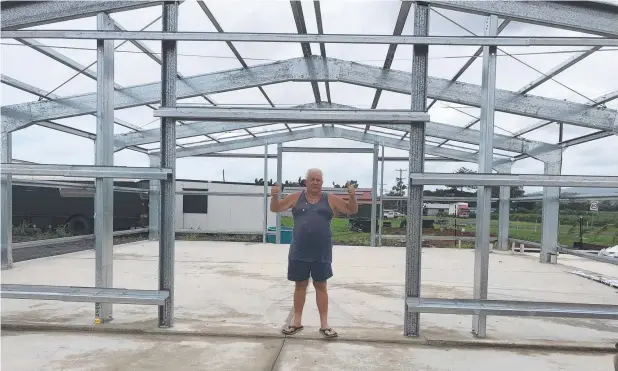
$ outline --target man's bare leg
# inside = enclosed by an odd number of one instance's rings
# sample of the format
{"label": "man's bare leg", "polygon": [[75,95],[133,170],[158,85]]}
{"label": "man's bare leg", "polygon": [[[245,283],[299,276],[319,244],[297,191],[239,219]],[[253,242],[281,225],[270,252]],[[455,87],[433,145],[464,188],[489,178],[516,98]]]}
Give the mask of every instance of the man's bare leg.
{"label": "man's bare leg", "polygon": [[313,285],[316,291],[316,301],[319,313],[321,326],[319,327],[323,329],[328,327],[328,301],[327,282],[315,282],[314,280]]}
{"label": "man's bare leg", "polygon": [[305,302],[306,296],[306,292],[308,284],[308,280],[300,281],[296,282],[294,294],[294,316],[292,324],[293,326],[297,327],[301,326],[302,320],[302,314]]}

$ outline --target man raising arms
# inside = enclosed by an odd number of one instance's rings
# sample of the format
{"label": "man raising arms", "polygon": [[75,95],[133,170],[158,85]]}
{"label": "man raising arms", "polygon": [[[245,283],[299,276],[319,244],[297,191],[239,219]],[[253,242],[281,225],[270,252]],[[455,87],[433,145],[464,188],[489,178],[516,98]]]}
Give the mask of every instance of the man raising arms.
{"label": "man raising arms", "polygon": [[309,277],[313,279],[313,285],[316,291],[316,300],[321,322],[319,333],[328,338],[335,337],[339,334],[329,326],[327,318],[328,306],[327,280],[333,276],[332,267],[332,237],[331,222],[332,218],[337,212],[350,215],[358,213],[358,207],[355,195],[355,188],[353,184],[347,184],[347,190],[350,198],[348,202],[337,196],[322,192],[323,175],[320,169],[311,169],[306,172],[305,183],[305,190],[290,195],[279,201],[279,185],[273,185],[271,192],[272,196],[270,207],[271,212],[282,212],[291,208],[294,220],[293,235],[288,257],[288,280],[295,282],[294,301],[294,313],[293,322],[281,331],[287,335],[292,335],[303,329],[301,320]]}

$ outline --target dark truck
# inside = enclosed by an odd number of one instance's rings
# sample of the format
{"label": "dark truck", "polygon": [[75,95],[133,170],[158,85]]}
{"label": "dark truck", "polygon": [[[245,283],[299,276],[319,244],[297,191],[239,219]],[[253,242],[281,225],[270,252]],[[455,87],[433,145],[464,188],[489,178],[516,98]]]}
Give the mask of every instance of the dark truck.
{"label": "dark truck", "polygon": [[[349,219],[350,231],[367,232],[371,232],[371,214],[372,204],[359,204],[358,207],[358,212]],[[382,217],[382,213],[381,209],[380,204],[376,204],[377,214],[377,221]],[[376,232],[378,231],[379,227],[378,223],[376,223]]]}
{"label": "dark truck", "polygon": [[[75,235],[92,234],[94,230],[94,189],[62,188],[52,188],[23,185],[12,185],[12,213],[13,225],[17,226],[26,223],[43,230],[56,228],[65,225],[70,232]],[[148,193],[131,193],[115,191],[113,210],[114,216],[113,229],[117,231],[143,227],[147,227],[148,207]],[[148,188],[148,181],[131,182],[115,181],[114,186],[137,188]],[[87,182],[73,181],[73,183],[82,183],[89,186],[93,186],[93,182]]]}

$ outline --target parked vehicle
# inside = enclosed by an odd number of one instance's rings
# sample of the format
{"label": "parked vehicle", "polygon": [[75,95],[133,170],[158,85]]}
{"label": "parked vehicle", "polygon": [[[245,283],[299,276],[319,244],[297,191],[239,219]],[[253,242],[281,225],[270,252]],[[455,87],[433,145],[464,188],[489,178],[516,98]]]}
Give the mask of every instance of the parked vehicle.
{"label": "parked vehicle", "polygon": [[[64,188],[54,188],[20,185],[13,185],[12,190],[12,205],[13,215],[12,222],[15,227],[25,223],[41,229],[55,229],[60,226],[66,225],[70,232],[76,235],[90,234],[94,233],[94,189]],[[116,191],[114,195],[114,203],[113,207],[114,219],[113,226],[114,230],[125,230],[133,228],[139,228],[147,226],[148,210],[148,194],[120,192]],[[148,183],[134,182],[114,182],[115,186],[129,187],[133,188],[146,187]],[[92,186],[92,182],[76,182],[71,183],[81,183]]]}

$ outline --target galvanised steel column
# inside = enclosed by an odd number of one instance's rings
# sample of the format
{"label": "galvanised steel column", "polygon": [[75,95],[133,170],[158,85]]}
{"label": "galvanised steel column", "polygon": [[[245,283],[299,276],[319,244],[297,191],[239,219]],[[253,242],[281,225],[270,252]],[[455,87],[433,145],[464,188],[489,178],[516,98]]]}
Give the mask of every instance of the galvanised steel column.
{"label": "galvanised steel column", "polygon": [[[280,142],[277,146],[277,184],[280,188],[280,192],[277,198],[281,199],[282,183],[282,158],[283,150],[282,145]],[[276,213],[276,244],[281,244],[281,213]]]}
{"label": "galvanised steel column", "polygon": [[263,243],[267,243],[268,223],[268,213],[269,209],[268,204],[268,144],[266,143],[264,147],[264,177],[263,175],[264,182],[263,193],[264,191],[263,200],[264,204],[263,237]]}
{"label": "galvanised steel column", "polygon": [[[481,115],[480,119],[481,143],[479,147],[479,173],[492,174],[495,101],[496,73],[496,61],[497,47],[483,46],[483,55],[482,85],[481,96]],[[475,253],[474,276],[474,284],[473,295],[474,299],[487,299],[488,275],[490,244],[489,238],[491,217],[491,187],[479,186],[477,192],[477,207]],[[472,330],[475,335],[482,338],[486,336],[486,315],[473,315]],[[497,36],[498,20],[497,16],[492,15],[486,18],[485,36]]]}
{"label": "galvanised steel column", "polygon": [[[0,197],[1,219],[0,233],[1,251],[1,266],[3,270],[12,268],[13,264],[12,249],[12,175],[1,175],[0,188]],[[1,163],[12,163],[12,133],[2,133],[1,136]]]}
{"label": "galvanised steel column", "polygon": [[377,241],[376,237],[377,217],[377,195],[378,173],[378,165],[379,149],[379,145],[374,143],[373,161],[372,184],[372,202],[371,225],[371,247],[375,247]]}
{"label": "galvanised steel column", "polygon": [[[100,166],[113,166],[114,156],[114,40],[97,40],[97,121],[95,145],[95,165]],[[95,182],[94,219],[95,247],[95,287],[108,288],[113,288],[113,252],[114,178],[96,178]],[[95,303],[95,321],[104,323],[113,320],[112,303]],[[103,31],[108,30],[114,30],[114,24],[109,15],[100,12],[97,16],[97,29]]]}
{"label": "galvanised steel column", "polygon": [[383,206],[383,202],[384,174],[385,154],[384,149],[384,145],[382,145],[382,155],[381,166],[380,197],[380,208],[379,223],[378,246],[382,246],[383,221],[384,210]]}
{"label": "galvanised steel column", "polygon": [[[510,218],[510,196],[511,186],[501,186],[499,196],[499,220],[498,233],[497,250],[507,251],[510,248],[508,239]],[[507,174],[511,174],[511,165],[508,164],[497,169],[499,173]]]}
{"label": "galvanised steel column", "polygon": [[[408,176],[407,218],[406,245],[405,297],[419,298],[421,283],[421,255],[423,186],[412,186]],[[429,47],[425,45],[413,45],[411,96],[411,111],[426,111],[428,66],[428,53]],[[414,173],[424,172],[425,143],[425,123],[415,124],[410,126],[409,165],[409,174]],[[427,36],[429,29],[429,6],[425,3],[414,3],[414,36]],[[419,312],[410,313],[406,304],[404,304],[404,336],[419,336]]]}
{"label": "galvanised steel column", "polygon": [[[559,220],[559,204],[560,188],[556,187],[544,187],[543,192],[542,215],[542,229],[540,259],[540,263],[557,263],[557,252]],[[551,158],[544,162],[544,173],[547,175],[560,175],[562,162],[562,149],[549,154],[552,156],[546,156]]]}
{"label": "galvanised steel column", "polygon": [[[153,241],[155,240],[159,240],[160,234],[159,225],[161,216],[160,215],[161,187],[161,180],[149,180],[149,192],[148,203],[149,221],[148,225],[149,229],[149,240]],[[150,155],[149,157],[150,163],[150,167],[158,168],[160,165],[160,158],[156,156]]]}
{"label": "galvanised steel column", "polygon": [[[176,197],[175,193],[176,143],[176,124],[173,118],[162,118],[161,123],[161,141],[160,164],[161,168],[171,168],[173,173],[167,179],[161,182],[161,209],[159,251],[159,290],[169,290],[169,298],[163,305],[159,306],[158,317],[158,323],[160,327],[172,327],[174,318],[174,265],[175,243],[175,203]],[[175,107],[177,96],[177,41],[163,40],[162,45],[161,107]],[[176,32],[178,27],[178,2],[172,1],[167,1],[163,3],[162,22],[162,32]]]}

